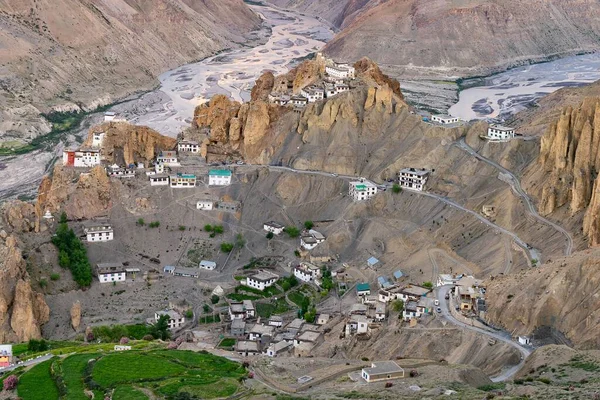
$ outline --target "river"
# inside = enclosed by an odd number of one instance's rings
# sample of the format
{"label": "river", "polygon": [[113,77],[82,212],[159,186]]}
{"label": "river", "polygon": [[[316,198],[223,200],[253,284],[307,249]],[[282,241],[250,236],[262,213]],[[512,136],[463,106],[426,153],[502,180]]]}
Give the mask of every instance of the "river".
{"label": "river", "polygon": [[496,119],[503,120],[533,104],[542,97],[559,89],[566,87],[582,86],[600,80],[600,53],[575,56],[560,59],[555,61],[519,67],[483,79],[482,85],[464,90],[459,93],[459,101],[449,109],[449,114],[467,121],[478,119]]}
{"label": "river", "polygon": [[[288,11],[282,11],[268,6],[250,5],[252,9],[264,20],[262,31],[270,32],[263,44],[226,51],[198,62],[185,65],[164,73],[157,78],[161,85],[155,90],[110,108],[133,124],[146,125],[165,135],[174,137],[190,124],[195,107],[209,99],[212,95],[221,93],[240,101],[249,100],[252,86],[257,78],[265,71],[271,71],[275,74],[285,73],[303,58],[321,49],[325,43],[333,37],[333,32],[327,24],[315,18]],[[61,158],[63,147],[81,142],[89,127],[102,122],[104,114],[96,113],[86,118],[80,129],[64,137],[61,142],[51,149],[37,150],[27,154],[11,157],[0,157],[0,200],[21,196],[33,197],[42,178],[51,168],[55,160]]]}

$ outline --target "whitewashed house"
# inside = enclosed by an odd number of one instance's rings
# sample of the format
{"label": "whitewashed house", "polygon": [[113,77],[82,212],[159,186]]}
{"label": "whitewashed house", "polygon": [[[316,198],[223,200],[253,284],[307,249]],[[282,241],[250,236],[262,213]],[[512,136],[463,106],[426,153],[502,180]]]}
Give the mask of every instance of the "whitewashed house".
{"label": "whitewashed house", "polygon": [[199,268],[205,269],[208,270],[212,270],[216,269],[217,264],[215,263],[217,262],[206,260],[201,260],[199,264]]}
{"label": "whitewashed house", "polygon": [[67,166],[76,167],[92,167],[101,164],[100,149],[81,149],[79,150],[67,150],[63,151],[63,165]]}
{"label": "whitewashed house", "polygon": [[161,151],[157,157],[156,162],[158,164],[162,164],[165,166],[180,166],[180,164],[178,160],[177,155],[175,151]]}
{"label": "whitewashed house", "polygon": [[373,197],[377,193],[378,189],[376,185],[371,182],[362,178],[358,181],[354,181],[349,183],[349,194],[351,198],[355,201],[360,201],[367,200]]}
{"label": "whitewashed house", "polygon": [[459,118],[447,115],[437,114],[439,115],[432,115],[431,117],[431,121],[434,122],[444,125],[452,124],[457,123],[459,122]]}
{"label": "whitewashed house", "polygon": [[307,105],[308,103],[308,99],[305,97],[300,95],[296,95],[291,97],[289,103],[296,107],[303,107]]}
{"label": "whitewashed house", "polygon": [[324,99],[324,95],[325,93],[323,89],[317,86],[311,85],[313,86],[308,86],[302,89],[301,88],[300,94],[306,98],[307,98],[308,102],[311,103]]}
{"label": "whitewashed house", "polygon": [[334,85],[335,91],[335,93],[338,94],[343,93],[349,91],[349,85],[348,85],[344,83],[338,83]]}
{"label": "whitewashed house", "polygon": [[179,140],[177,147],[179,152],[199,153],[200,151],[200,146],[198,142],[186,140],[181,140],[180,142]]}
{"label": "whitewashed house", "polygon": [[399,173],[399,184],[402,188],[419,191],[423,190],[429,176],[429,171],[424,169],[408,168],[404,168]]}
{"label": "whitewashed house", "polygon": [[121,167],[116,164],[114,164],[106,168],[107,172],[108,177],[124,178],[134,178],[135,176],[135,171],[134,169],[124,168]]}
{"label": "whitewashed house", "polygon": [[355,79],[355,68],[345,63],[338,63],[334,62],[326,66],[325,70],[326,74],[335,78],[346,79]]}
{"label": "whitewashed house", "polygon": [[303,232],[300,238],[300,246],[307,250],[311,250],[315,248],[319,244],[325,241],[325,236],[320,233],[312,229],[307,232]]}
{"label": "whitewashed house", "polygon": [[399,367],[397,363],[393,361],[379,361],[372,363],[370,368],[363,368],[361,372],[361,376],[365,381],[369,383],[387,380],[395,379],[404,378],[404,372],[403,368]]}
{"label": "whitewashed house", "polygon": [[85,222],[83,226],[83,230],[85,235],[88,242],[104,242],[109,241],[114,239],[114,232],[112,226],[107,222],[92,222]]}
{"label": "whitewashed house", "polygon": [[100,283],[121,282],[126,280],[126,271],[125,266],[121,263],[98,263],[97,266],[97,272]]}
{"label": "whitewashed house", "polygon": [[487,139],[492,142],[498,141],[496,142],[509,141],[515,137],[515,129],[495,124],[488,126]]}
{"label": "whitewashed house", "polygon": [[226,186],[231,184],[232,178],[232,172],[229,170],[215,169],[209,170],[209,186]]}
{"label": "whitewashed house", "polygon": [[268,357],[276,357],[281,354],[290,351],[293,347],[293,342],[282,341],[275,343],[271,343],[267,349],[266,353]]}
{"label": "whitewashed house", "polygon": [[197,209],[202,210],[209,211],[213,209],[214,202],[210,200],[199,200],[197,203]]}
{"label": "whitewashed house", "polygon": [[334,84],[325,84],[325,93],[324,93],[326,98],[330,98],[336,95],[337,93],[336,89]]}
{"label": "whitewashed house", "polygon": [[270,103],[278,105],[283,106],[287,105],[290,100],[290,96],[285,94],[281,94],[273,93],[273,92],[269,94],[268,99]]}
{"label": "whitewashed house", "polygon": [[174,310],[166,310],[160,311],[155,312],[154,318],[157,323],[161,316],[165,315],[169,315],[168,325],[169,329],[175,329],[179,328],[184,325],[185,321],[185,317],[176,311]]}
{"label": "whitewashed house", "polygon": [[155,172],[157,174],[163,174],[164,172],[164,164],[160,163],[157,162],[154,166]]}
{"label": "whitewashed house", "polygon": [[263,226],[263,229],[268,232],[271,232],[276,235],[280,235],[284,230],[284,226],[280,224],[273,221],[268,221],[270,222],[265,222]]}
{"label": "whitewashed house", "polygon": [[104,115],[104,122],[111,122],[115,120],[116,116],[117,116],[115,112],[105,112]]}
{"label": "whitewashed house", "polygon": [[149,176],[150,185],[153,186],[165,186],[169,185],[169,176],[165,174],[155,174]]}
{"label": "whitewashed house", "polygon": [[278,275],[268,271],[263,270],[246,278],[246,281],[242,280],[241,283],[253,288],[261,290],[265,290],[266,288],[271,286],[279,279]]}
{"label": "whitewashed house", "polygon": [[196,175],[192,174],[177,173],[176,175],[171,175],[169,179],[170,179],[170,188],[192,188],[196,186]]}
{"label": "whitewashed house", "polygon": [[275,331],[275,327],[267,325],[256,324],[249,329],[249,341],[260,341],[264,336],[268,336],[272,337]]}
{"label": "whitewashed house", "polygon": [[376,306],[375,312],[375,316],[374,320],[378,322],[383,322],[386,318],[386,304],[384,303],[377,303]]}
{"label": "whitewashed house", "polygon": [[105,136],[105,132],[94,132],[92,138],[92,147],[101,147],[103,143]]}
{"label": "whitewashed house", "polygon": [[313,264],[306,262],[301,263],[293,269],[294,276],[298,279],[305,282],[309,282],[315,280],[321,276],[321,269]]}

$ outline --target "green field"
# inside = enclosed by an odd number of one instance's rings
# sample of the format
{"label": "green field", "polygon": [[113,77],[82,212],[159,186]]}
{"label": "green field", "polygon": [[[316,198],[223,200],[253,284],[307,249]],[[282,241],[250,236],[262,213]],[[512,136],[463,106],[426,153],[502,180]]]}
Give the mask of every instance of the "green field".
{"label": "green field", "polygon": [[[238,363],[204,352],[197,353],[189,351],[155,349],[153,350],[134,350],[122,352],[89,352],[70,355],[61,358],[57,357],[39,364],[26,371],[21,373],[17,390],[19,397],[25,400],[56,400],[60,399],[87,400],[84,390],[92,390],[99,399],[114,389],[114,400],[147,400],[148,396],[141,390],[151,391],[159,398],[169,398],[183,392],[195,397],[206,399],[231,396],[240,390],[240,380],[246,377],[247,373],[244,367]],[[82,352],[87,346],[80,346]]]}
{"label": "green field", "polygon": [[20,377],[19,383],[17,389],[19,397],[23,400],[58,400],[59,396],[58,389],[51,375],[51,366],[53,361],[52,359],[41,363],[33,367]]}

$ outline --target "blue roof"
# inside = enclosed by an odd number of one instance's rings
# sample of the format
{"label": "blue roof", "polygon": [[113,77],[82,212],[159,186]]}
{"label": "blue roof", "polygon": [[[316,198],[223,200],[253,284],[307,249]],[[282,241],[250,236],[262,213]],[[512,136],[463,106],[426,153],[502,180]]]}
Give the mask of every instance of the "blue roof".
{"label": "blue roof", "polygon": [[393,273],[394,278],[398,279],[402,277],[403,276],[404,276],[403,272],[400,270],[398,270]]}
{"label": "blue roof", "polygon": [[209,175],[216,176],[231,176],[232,174],[233,173],[229,170],[215,169],[211,169],[213,170],[209,170]]}
{"label": "blue roof", "polygon": [[370,265],[374,265],[380,262],[379,261],[377,258],[374,257],[372,257],[368,259],[367,262]]}
{"label": "blue roof", "polygon": [[370,291],[370,285],[367,283],[358,283],[356,287],[357,291]]}

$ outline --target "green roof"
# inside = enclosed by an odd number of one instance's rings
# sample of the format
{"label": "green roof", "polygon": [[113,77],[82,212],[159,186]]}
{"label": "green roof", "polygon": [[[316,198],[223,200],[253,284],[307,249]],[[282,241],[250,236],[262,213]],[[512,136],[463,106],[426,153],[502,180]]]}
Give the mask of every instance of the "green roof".
{"label": "green roof", "polygon": [[218,176],[231,176],[232,174],[233,173],[229,170],[213,169],[214,170],[209,170],[209,175]]}
{"label": "green roof", "polygon": [[178,172],[177,177],[182,178],[190,179],[194,179],[197,177],[193,174],[187,174],[179,173]]}
{"label": "green roof", "polygon": [[365,191],[367,188],[368,187],[364,184],[360,184],[355,186],[355,189],[359,191]]}
{"label": "green roof", "polygon": [[370,285],[367,283],[359,283],[356,288],[358,292],[363,291],[370,291]]}

